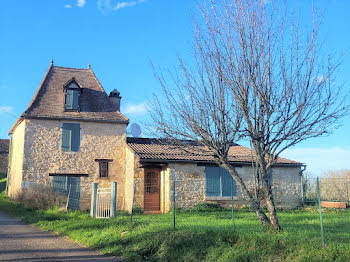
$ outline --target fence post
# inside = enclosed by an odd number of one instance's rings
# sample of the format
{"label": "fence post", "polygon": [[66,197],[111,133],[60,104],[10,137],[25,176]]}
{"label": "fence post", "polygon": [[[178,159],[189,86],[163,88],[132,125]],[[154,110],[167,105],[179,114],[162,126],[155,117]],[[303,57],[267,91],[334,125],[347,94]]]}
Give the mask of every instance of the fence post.
{"label": "fence post", "polygon": [[98,183],[93,183],[92,187],[91,200],[91,205],[90,214],[92,217],[96,217],[96,205],[97,193]]}
{"label": "fence post", "polygon": [[117,207],[117,182],[112,182],[111,185],[111,201],[110,206],[111,204],[110,211],[110,217],[114,218],[116,217]]}
{"label": "fence post", "polygon": [[321,200],[320,196],[320,192],[319,177],[317,177],[317,187],[318,201],[319,209],[320,219],[321,235],[322,241],[322,245],[323,249],[325,247],[324,234],[323,226],[322,215]]}
{"label": "fence post", "polygon": [[175,198],[175,177],[174,175],[173,190],[173,228],[175,231],[176,227],[176,213],[175,209],[176,205]]}
{"label": "fence post", "polygon": [[232,224],[233,230],[235,230],[234,223],[234,208],[233,193],[233,181],[231,181],[231,203],[232,219]]}
{"label": "fence post", "polygon": [[132,224],[133,216],[133,210],[134,202],[136,187],[136,183],[134,180],[133,193],[132,199],[131,210],[130,221]]}

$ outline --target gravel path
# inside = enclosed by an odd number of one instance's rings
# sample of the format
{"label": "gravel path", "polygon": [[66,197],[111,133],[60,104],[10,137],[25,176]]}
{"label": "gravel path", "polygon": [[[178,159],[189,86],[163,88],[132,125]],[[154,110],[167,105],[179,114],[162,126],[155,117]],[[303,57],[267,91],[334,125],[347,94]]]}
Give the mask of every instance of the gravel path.
{"label": "gravel path", "polygon": [[97,252],[78,245],[62,237],[54,235],[48,232],[44,232],[34,226],[25,224],[18,219],[10,217],[1,212],[0,213],[0,261],[124,261],[114,257],[107,257]]}

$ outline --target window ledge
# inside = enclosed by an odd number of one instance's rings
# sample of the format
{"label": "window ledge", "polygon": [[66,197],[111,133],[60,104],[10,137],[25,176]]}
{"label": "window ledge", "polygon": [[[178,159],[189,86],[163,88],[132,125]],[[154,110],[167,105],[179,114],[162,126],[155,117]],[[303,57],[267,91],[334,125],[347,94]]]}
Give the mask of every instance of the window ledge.
{"label": "window ledge", "polygon": [[[227,200],[231,200],[231,196],[222,196],[224,197],[216,196],[206,196],[206,200],[220,200],[224,201]],[[236,196],[233,196],[234,201],[235,200],[240,199]]]}

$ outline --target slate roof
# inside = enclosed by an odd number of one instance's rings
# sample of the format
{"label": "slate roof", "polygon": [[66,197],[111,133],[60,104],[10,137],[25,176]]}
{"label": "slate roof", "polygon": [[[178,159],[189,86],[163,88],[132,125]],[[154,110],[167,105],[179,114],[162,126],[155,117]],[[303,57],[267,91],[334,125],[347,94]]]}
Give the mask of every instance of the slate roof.
{"label": "slate roof", "polygon": [[[184,141],[181,145],[175,146],[170,140],[150,138],[135,138],[127,137],[127,143],[129,147],[140,159],[140,161],[144,161],[174,162],[178,161],[193,162],[214,162],[213,156],[208,152],[203,152],[204,147],[193,141]],[[229,153],[229,159],[231,163],[246,164],[251,164],[251,149],[235,144],[231,146]],[[283,158],[278,158],[277,165],[299,166],[303,165],[302,163]]]}
{"label": "slate roof", "polygon": [[[115,107],[91,69],[82,69],[53,66],[52,62],[30,103],[27,108],[10,131],[11,134],[17,123],[26,118],[44,119],[67,120],[93,121],[102,122],[128,123],[128,118],[123,115],[119,111],[115,111]],[[74,78],[81,87],[83,89],[79,99],[80,112],[65,112],[65,100],[64,85]]]}
{"label": "slate roof", "polygon": [[0,153],[8,153],[9,151],[9,139],[0,139]]}

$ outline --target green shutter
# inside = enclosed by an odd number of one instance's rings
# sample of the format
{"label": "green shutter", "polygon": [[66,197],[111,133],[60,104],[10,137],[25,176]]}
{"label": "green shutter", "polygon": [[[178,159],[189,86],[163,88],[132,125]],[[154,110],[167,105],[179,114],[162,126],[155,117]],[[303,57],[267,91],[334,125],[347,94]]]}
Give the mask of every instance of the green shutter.
{"label": "green shutter", "polygon": [[80,148],[80,124],[70,124],[72,125],[72,129],[71,146],[71,151],[78,152]]}
{"label": "green shutter", "polygon": [[78,104],[79,94],[79,90],[72,90],[73,92],[72,107],[72,109],[78,109]]}
{"label": "green shutter", "polygon": [[62,151],[66,151],[64,152],[70,151],[71,132],[71,131],[67,126],[67,124],[63,124],[62,129]]}
{"label": "green shutter", "polygon": [[73,109],[73,90],[71,90],[67,89],[66,92],[66,98],[65,105],[66,109]]}
{"label": "green shutter", "polygon": [[206,192],[207,196],[220,196],[220,172],[218,167],[206,167]]}
{"label": "green shutter", "polygon": [[62,151],[71,151],[78,152],[80,148],[80,124],[67,123],[63,123],[62,128]]}
{"label": "green shutter", "polygon": [[236,185],[235,181],[227,170],[221,168],[221,172],[222,190],[222,196],[231,196],[231,191],[234,191],[232,192],[235,197],[236,193]]}
{"label": "green shutter", "polygon": [[272,168],[270,168],[269,171],[269,184],[272,188],[273,183],[272,174]]}

